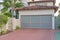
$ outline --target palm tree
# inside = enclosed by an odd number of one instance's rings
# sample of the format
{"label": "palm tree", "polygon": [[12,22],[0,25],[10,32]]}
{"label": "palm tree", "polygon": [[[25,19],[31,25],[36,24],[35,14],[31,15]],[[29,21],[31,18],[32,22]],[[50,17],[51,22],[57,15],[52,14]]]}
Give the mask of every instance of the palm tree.
{"label": "palm tree", "polygon": [[[17,1],[18,0],[3,0],[3,9],[1,10],[3,15],[8,15],[6,16],[13,18],[15,16],[13,16],[14,12],[14,8],[17,8],[24,7],[24,5],[21,0]],[[13,22],[12,24],[13,19],[11,21],[11,28],[13,31],[12,26],[13,28]]]}
{"label": "palm tree", "polygon": [[21,0],[19,0],[19,2],[16,1],[18,0],[3,0],[3,9],[1,10],[3,14],[6,13],[11,13],[12,6],[13,8],[17,8],[24,7],[24,6]]}

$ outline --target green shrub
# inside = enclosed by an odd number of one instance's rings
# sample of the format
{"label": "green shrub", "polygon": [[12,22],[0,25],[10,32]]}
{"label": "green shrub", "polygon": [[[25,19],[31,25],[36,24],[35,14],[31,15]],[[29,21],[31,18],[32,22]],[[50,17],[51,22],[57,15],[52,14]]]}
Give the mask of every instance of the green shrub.
{"label": "green shrub", "polygon": [[12,14],[10,12],[7,12],[3,14],[7,16],[9,17],[12,17]]}
{"label": "green shrub", "polygon": [[0,35],[6,34],[7,32],[7,30],[2,30],[0,33]]}
{"label": "green shrub", "polygon": [[0,15],[0,27],[1,31],[0,34],[4,34],[8,31],[4,30],[1,29],[5,26],[2,26],[6,24],[8,20],[8,16],[4,15]]}
{"label": "green shrub", "polygon": [[58,25],[58,29],[60,29],[60,25]]}
{"label": "green shrub", "polygon": [[8,20],[8,16],[2,15],[0,15],[0,28],[4,27],[1,25],[5,25],[6,24]]}
{"label": "green shrub", "polygon": [[3,24],[1,23],[6,24],[8,20],[8,16],[2,15],[0,15],[0,23]]}
{"label": "green shrub", "polygon": [[20,27],[18,26],[16,26],[16,30],[20,29]]}
{"label": "green shrub", "polygon": [[2,34],[6,34],[7,32],[7,30],[2,30]]}
{"label": "green shrub", "polygon": [[5,24],[6,24],[8,20],[8,16],[5,16],[4,14],[3,21]]}

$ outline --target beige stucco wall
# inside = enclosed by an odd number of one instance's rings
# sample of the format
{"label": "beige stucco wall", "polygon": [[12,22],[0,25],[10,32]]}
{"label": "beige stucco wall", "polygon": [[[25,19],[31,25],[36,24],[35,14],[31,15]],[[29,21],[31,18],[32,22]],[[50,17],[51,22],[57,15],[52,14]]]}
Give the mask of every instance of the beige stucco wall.
{"label": "beige stucco wall", "polygon": [[20,25],[20,19],[15,19],[16,21],[16,26],[22,27]]}
{"label": "beige stucco wall", "polygon": [[[2,30],[7,30],[11,31],[12,29],[15,30],[17,25],[18,26],[20,27],[19,24],[20,24],[19,19],[14,18],[10,18],[9,19],[7,23],[3,28]],[[11,19],[12,19],[14,20],[11,21]],[[12,22],[14,23],[10,23]],[[13,28],[12,25],[13,24]]]}
{"label": "beige stucco wall", "polygon": [[[6,27],[6,29],[11,30],[13,29],[14,31],[16,29],[16,25],[17,26],[21,27],[19,26],[20,22],[19,19],[13,18],[11,18],[10,18],[8,22],[8,27]],[[11,19],[12,19],[14,20],[11,21]],[[10,23],[12,22],[14,23]],[[13,24],[13,28],[12,25]]]}
{"label": "beige stucco wall", "polygon": [[[53,6],[53,2],[42,2],[40,3],[31,3],[30,6],[38,5],[45,6]],[[31,0],[22,0],[22,1],[26,7],[27,5],[28,7],[28,2],[33,1]]]}
{"label": "beige stucco wall", "polygon": [[31,3],[30,6],[38,5],[43,6],[53,6],[53,2],[42,2],[40,3]]}
{"label": "beige stucco wall", "polygon": [[48,10],[31,10],[19,11],[19,15],[50,15],[54,14],[54,10],[52,9]]}
{"label": "beige stucco wall", "polygon": [[47,6],[53,6],[53,2],[47,2]]}

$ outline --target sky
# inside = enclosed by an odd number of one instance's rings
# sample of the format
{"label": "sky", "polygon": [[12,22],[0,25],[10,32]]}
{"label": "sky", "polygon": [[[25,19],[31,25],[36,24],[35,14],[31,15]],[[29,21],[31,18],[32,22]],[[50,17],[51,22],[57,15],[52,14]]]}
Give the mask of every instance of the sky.
{"label": "sky", "polygon": [[3,1],[1,0],[0,0],[1,3]]}

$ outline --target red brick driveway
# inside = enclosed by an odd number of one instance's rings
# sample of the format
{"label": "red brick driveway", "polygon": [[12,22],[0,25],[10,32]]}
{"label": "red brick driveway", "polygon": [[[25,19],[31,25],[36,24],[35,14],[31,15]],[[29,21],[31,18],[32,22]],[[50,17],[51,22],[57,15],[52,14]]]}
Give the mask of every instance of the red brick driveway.
{"label": "red brick driveway", "polygon": [[22,30],[18,30],[10,33],[1,37],[0,36],[0,40],[54,40],[53,35],[54,37],[54,31],[52,30],[48,30],[36,29],[20,29]]}

